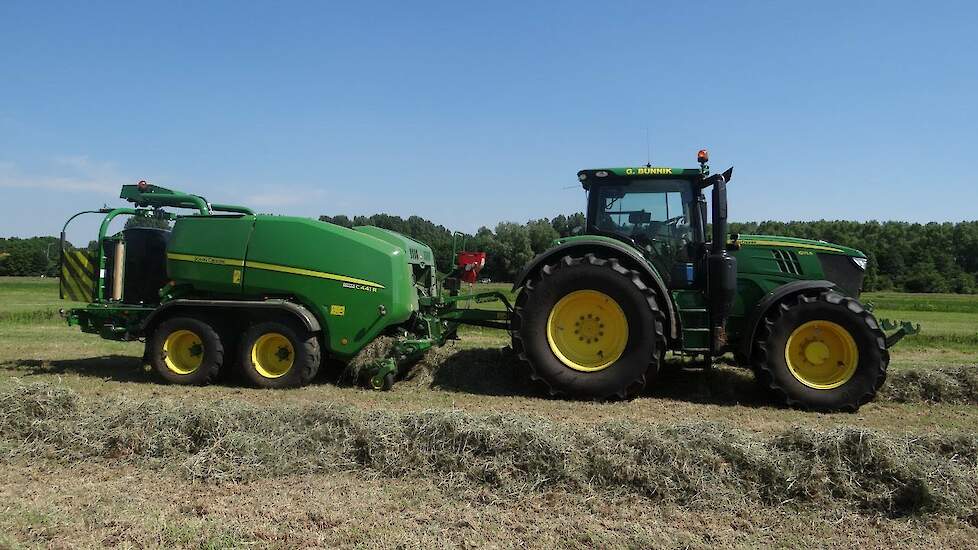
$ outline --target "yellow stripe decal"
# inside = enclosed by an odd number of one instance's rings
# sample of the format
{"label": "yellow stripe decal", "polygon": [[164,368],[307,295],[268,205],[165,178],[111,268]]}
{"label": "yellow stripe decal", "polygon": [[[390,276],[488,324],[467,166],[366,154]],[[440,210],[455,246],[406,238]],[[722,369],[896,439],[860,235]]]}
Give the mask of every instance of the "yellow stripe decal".
{"label": "yellow stripe decal", "polygon": [[792,248],[805,248],[837,252],[843,252],[843,250],[837,248],[826,246],[814,245],[792,242],[756,240],[740,240],[736,242],[747,245],[762,246],[782,246]]}
{"label": "yellow stripe decal", "polygon": [[340,275],[299,268],[250,261],[246,263],[246,267],[278,272],[321,278],[362,285],[382,289],[386,287],[377,283],[366,280]]}
{"label": "yellow stripe decal", "polygon": [[274,264],[250,261],[246,263],[242,260],[205,256],[173,253],[167,253],[168,259],[215,265],[224,265],[242,267],[248,267],[270,271],[328,279],[381,289],[386,288],[382,285],[371,281],[336,274]]}
{"label": "yellow stripe decal", "polygon": [[218,265],[225,265],[241,267],[245,265],[243,260],[205,256],[184,254],[172,253],[168,253],[167,258],[171,260],[189,261],[191,262]]}

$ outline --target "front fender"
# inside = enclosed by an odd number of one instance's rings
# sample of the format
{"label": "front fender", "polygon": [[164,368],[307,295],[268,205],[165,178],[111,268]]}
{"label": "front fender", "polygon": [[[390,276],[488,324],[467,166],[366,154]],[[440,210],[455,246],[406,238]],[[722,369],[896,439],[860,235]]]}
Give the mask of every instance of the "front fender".
{"label": "front fender", "polygon": [[772,306],[792,295],[811,290],[828,290],[838,288],[835,283],[825,280],[800,280],[791,282],[775,288],[766,295],[756,304],[747,320],[740,347],[743,356],[749,359],[755,335],[761,321]]}
{"label": "front fender", "polygon": [[549,249],[538,255],[525,266],[514,282],[513,291],[517,291],[546,264],[553,263],[562,256],[570,254],[580,256],[591,252],[604,257],[616,257],[627,267],[638,270],[660,297],[659,304],[668,324],[668,333],[672,339],[678,338],[678,322],[670,294],[660,274],[645,259],[637,250],[623,243],[610,239],[577,237]]}

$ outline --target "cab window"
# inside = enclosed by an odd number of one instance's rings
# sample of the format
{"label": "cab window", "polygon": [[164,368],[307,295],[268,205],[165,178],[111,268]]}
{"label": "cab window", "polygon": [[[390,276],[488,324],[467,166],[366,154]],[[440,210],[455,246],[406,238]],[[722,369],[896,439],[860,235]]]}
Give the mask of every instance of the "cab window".
{"label": "cab window", "polygon": [[683,180],[634,180],[628,184],[602,186],[597,189],[599,196],[597,218],[595,222],[596,227],[603,231],[616,233],[636,240],[662,240],[691,242],[693,238],[690,209],[692,205],[692,188],[690,182]]}

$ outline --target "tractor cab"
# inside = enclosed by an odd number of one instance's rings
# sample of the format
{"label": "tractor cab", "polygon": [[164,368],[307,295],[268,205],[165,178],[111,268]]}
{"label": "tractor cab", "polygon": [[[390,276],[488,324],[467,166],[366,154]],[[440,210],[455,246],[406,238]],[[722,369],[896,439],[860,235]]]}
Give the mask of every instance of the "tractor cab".
{"label": "tractor cab", "polygon": [[586,233],[615,238],[637,248],[649,262],[653,264],[671,289],[703,288],[706,283],[704,262],[710,251],[706,233],[708,222],[704,189],[712,185],[714,196],[713,242],[727,243],[726,184],[732,177],[732,168],[722,174],[709,176],[708,153],[702,149],[697,156],[701,168],[693,169],[648,166],[581,170],[577,177],[588,194],[586,218]]}
{"label": "tractor cab", "polygon": [[706,221],[700,203],[706,204],[701,192],[704,175],[701,170],[660,167],[630,167],[579,171],[578,177],[588,193],[586,233],[590,234],[608,236],[622,241],[638,249],[657,269],[671,288],[692,288],[696,283],[697,265],[704,255]]}

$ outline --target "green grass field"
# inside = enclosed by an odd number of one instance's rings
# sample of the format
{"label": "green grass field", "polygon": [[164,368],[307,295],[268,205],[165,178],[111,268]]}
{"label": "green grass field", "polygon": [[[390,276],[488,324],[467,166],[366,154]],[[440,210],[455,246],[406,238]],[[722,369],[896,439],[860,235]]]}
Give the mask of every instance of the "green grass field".
{"label": "green grass field", "polygon": [[867,294],[878,316],[920,322],[924,330],[892,350],[891,375],[879,398],[854,414],[813,414],[773,406],[753,386],[749,372],[723,365],[708,371],[684,368],[674,360],[646,394],[630,402],[596,403],[546,399],[531,391],[525,374],[504,350],[508,336],[492,329],[464,328],[461,341],[433,352],[389,393],[336,384],[337,372],[326,371],[309,387],[285,391],[256,391],[232,376],[205,388],[165,386],[141,365],[142,344],[109,342],[64,326],[58,315],[57,280],[0,278],[0,454],[5,466],[0,475],[0,547],[334,547],[739,547],[773,546],[972,547],[978,534],[978,375],[978,296]]}

